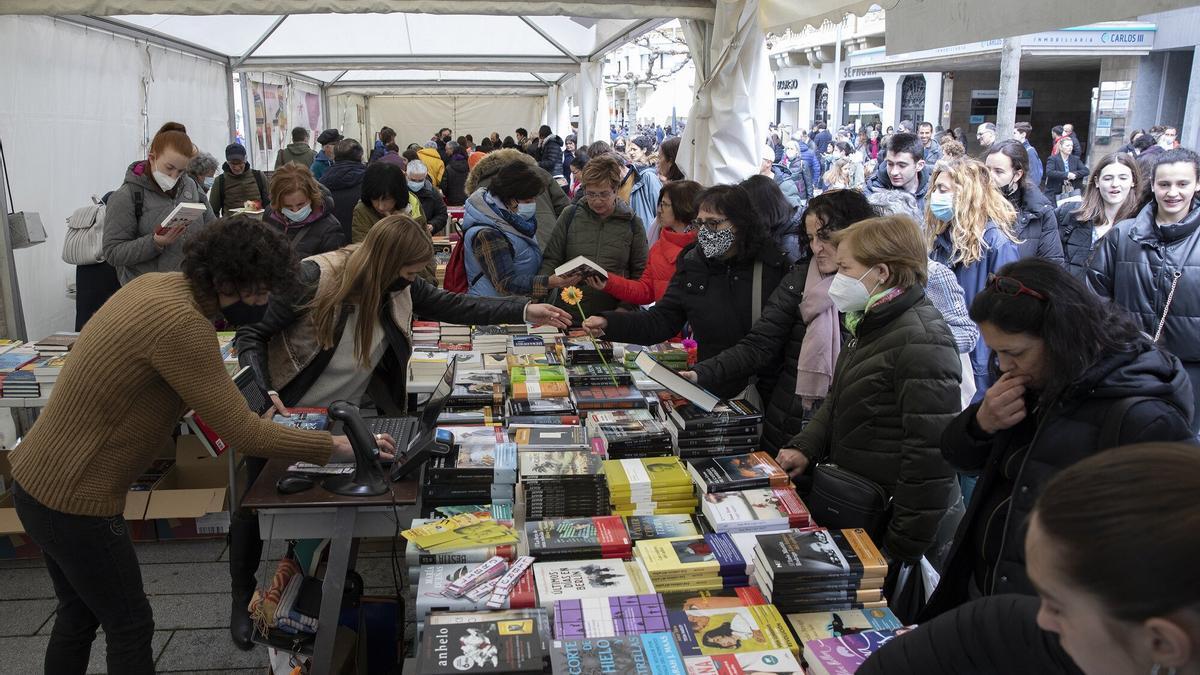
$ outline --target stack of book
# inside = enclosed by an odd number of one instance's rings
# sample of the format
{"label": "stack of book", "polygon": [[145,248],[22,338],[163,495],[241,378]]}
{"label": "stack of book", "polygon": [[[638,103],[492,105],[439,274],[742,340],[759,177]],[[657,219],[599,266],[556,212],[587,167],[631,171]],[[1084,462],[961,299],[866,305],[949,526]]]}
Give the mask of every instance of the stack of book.
{"label": "stack of book", "polygon": [[728,533],[711,533],[697,536],[638,541],[634,546],[634,555],[645,567],[656,590],[665,593],[740,587],[749,584],[746,560]]}
{"label": "stack of book", "polygon": [[414,379],[427,380],[438,378],[445,372],[448,364],[448,354],[445,350],[433,349],[414,349],[409,360],[409,366],[411,374]]}
{"label": "stack of book", "polygon": [[450,410],[442,410],[437,419],[437,425],[444,427],[467,426],[503,426],[502,409],[498,409],[492,406],[482,406],[475,409]]}
{"label": "stack of book", "polygon": [[557,450],[519,453],[518,458],[527,521],[558,518],[590,517],[608,515],[609,491],[607,479],[602,470],[603,458],[589,450]]}
{"label": "stack of book", "polygon": [[425,675],[454,675],[464,671],[518,675],[540,675],[550,667],[549,628],[545,612],[534,613],[527,610],[525,615],[506,614],[502,616],[481,615],[474,621],[428,626],[422,633],[417,659],[417,671]]}
{"label": "stack of book", "polygon": [[511,388],[511,399],[517,401],[525,401],[550,398],[559,399],[568,397],[569,393],[565,369],[561,366],[541,365],[528,365],[526,366],[512,366],[509,370],[509,377]]}
{"label": "stack of book", "polygon": [[702,493],[726,492],[764,487],[786,488],[791,486],[791,479],[769,454],[763,452],[755,452],[747,454],[697,459],[688,461],[688,470]]}
{"label": "stack of book", "polygon": [[703,525],[700,518],[695,515],[684,514],[671,515],[631,516],[623,518],[626,528],[631,540],[635,542],[650,539],[657,539],[677,537],[698,536],[710,530]]}
{"label": "stack of book", "polygon": [[4,398],[39,398],[42,394],[42,387],[35,372],[39,369],[46,371],[45,365],[52,357],[38,356],[37,352],[23,348],[18,348],[4,354],[0,355],[0,362],[13,356],[12,363],[24,359],[28,354],[33,356],[27,362],[22,364],[14,370],[3,375],[3,382],[0,386],[0,394]]}
{"label": "stack of book", "polygon": [[34,349],[41,355],[59,355],[70,351],[79,338],[79,332],[57,332],[38,341],[33,345]]}
{"label": "stack of book", "polygon": [[488,425],[478,426],[460,426],[448,429],[454,436],[454,444],[449,455],[431,457],[424,467],[425,477],[422,483],[422,504],[426,509],[440,506],[491,503],[513,503],[516,479],[517,453],[516,445],[509,442],[503,429]]}
{"label": "stack of book", "polygon": [[770,601],[784,613],[879,608],[886,606],[881,590],[887,570],[887,563],[864,530],[830,530],[823,528],[809,528],[778,533],[758,535],[754,576],[755,582]]}
{"label": "stack of book", "polygon": [[662,344],[648,346],[628,345],[625,348],[624,361],[626,366],[631,368],[635,367],[635,362],[639,353],[644,352],[648,353],[659,363],[673,370],[678,371],[686,370],[688,357],[687,352],[679,343],[660,343]]}
{"label": "stack of book", "polygon": [[541,336],[535,335],[525,335],[521,336],[513,336],[511,346],[508,351],[513,355],[541,355],[547,352],[545,339]]}
{"label": "stack of book", "polygon": [[756,532],[775,532],[789,529],[810,527],[814,525],[807,507],[792,487],[778,488],[754,488],[738,491],[705,494],[702,500],[701,510],[706,520],[713,529],[719,532],[737,533]]}
{"label": "stack of book", "polygon": [[554,638],[558,640],[577,640],[591,638],[608,638],[646,633],[670,631],[667,609],[661,594],[652,593],[641,595],[622,595],[599,598],[560,600],[555,602],[553,612]]}
{"label": "stack of book", "polygon": [[674,439],[678,455],[685,459],[742,454],[754,451],[758,446],[762,413],[754,406],[743,399],[719,402],[712,412],[706,412],[697,406],[663,392],[658,395],[667,417],[672,423],[668,428]]}
{"label": "stack of book", "polygon": [[633,409],[593,412],[588,415],[586,426],[588,435],[606,454],[609,459],[618,459],[652,457],[668,457],[673,455],[672,439],[666,428],[648,410]]}
{"label": "stack of book", "polygon": [[537,521],[527,521],[525,529],[528,554],[541,561],[578,560],[600,558],[630,558],[633,554],[633,545],[622,519],[617,516],[602,516],[587,518],[548,519]]}
{"label": "stack of book", "polygon": [[413,345],[414,351],[425,349],[436,349],[438,344],[441,340],[440,325],[438,321],[413,321],[412,326]]}
{"label": "stack of book", "polygon": [[[450,395],[444,405],[444,410],[455,411],[466,411],[478,410],[483,407],[491,407],[495,409],[502,409],[505,401],[505,388],[502,383],[491,381],[480,381],[472,383],[455,384]],[[493,371],[479,371],[483,372],[495,372]]]}
{"label": "stack of book", "polygon": [[440,335],[439,348],[455,351],[471,351],[471,327],[466,325],[448,323],[442,322],[439,327]]}
{"label": "stack of book", "polygon": [[545,398],[525,401],[509,400],[506,415],[507,422],[512,425],[527,424],[579,425],[579,418],[574,403],[570,398]]}
{"label": "stack of book", "polygon": [[601,364],[614,364],[614,351],[612,343],[601,340],[594,340],[585,336],[575,336],[566,338],[563,343],[568,365]]}
{"label": "stack of book", "polygon": [[699,504],[693,483],[682,463],[676,457],[652,457],[635,459],[605,460],[604,472],[607,477],[613,514],[623,516],[695,513]]}
{"label": "stack of book", "polygon": [[508,429],[511,439],[517,446],[519,453],[561,450],[587,450],[589,446],[582,428],[576,425],[563,424],[559,425],[523,425],[511,424]]}
{"label": "stack of book", "polygon": [[572,387],[579,387],[613,385],[620,386],[633,384],[633,378],[628,369],[620,365],[588,364],[572,365],[567,370],[568,379]]}
{"label": "stack of book", "polygon": [[903,625],[890,609],[885,607],[872,609],[818,612],[790,614],[786,617],[803,648],[801,656],[806,660],[811,660],[805,653],[809,642],[832,639],[870,631],[885,631],[903,628]]}
{"label": "stack of book", "polygon": [[472,350],[479,353],[494,354],[506,353],[508,348],[509,335],[501,325],[475,325],[471,333]]}
{"label": "stack of book", "polygon": [[638,388],[632,385],[623,385],[615,386],[611,384],[573,387],[571,391],[576,407],[580,410],[605,410],[639,408],[647,408],[647,403],[645,397]]}
{"label": "stack of book", "polygon": [[533,567],[539,605],[550,612],[556,602],[573,599],[606,598],[616,595],[641,595],[653,592],[651,584],[639,562],[613,559],[592,559],[579,561],[534,562]]}
{"label": "stack of book", "polygon": [[[418,625],[418,631],[422,632],[431,613],[449,611],[453,612],[480,611],[486,610],[487,597],[476,599],[468,597],[452,597],[444,593],[449,584],[464,576],[480,564],[472,562],[457,564],[429,564],[420,566],[416,590],[415,615]],[[523,575],[515,590],[511,594],[502,609],[536,608],[536,593],[533,582],[533,575],[528,573]]]}

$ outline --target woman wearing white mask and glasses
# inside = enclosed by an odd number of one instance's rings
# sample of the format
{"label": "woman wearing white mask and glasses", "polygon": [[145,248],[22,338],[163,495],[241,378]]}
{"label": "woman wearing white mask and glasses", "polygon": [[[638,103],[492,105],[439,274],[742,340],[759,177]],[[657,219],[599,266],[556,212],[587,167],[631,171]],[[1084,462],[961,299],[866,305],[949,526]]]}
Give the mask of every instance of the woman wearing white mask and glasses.
{"label": "woman wearing white mask and glasses", "polygon": [[933,546],[943,515],[958,497],[953,470],[943,458],[939,447],[942,431],[961,409],[959,390],[961,367],[954,338],[940,312],[925,297],[927,267],[926,246],[918,225],[905,215],[864,220],[832,234],[838,270],[828,292],[852,337],[838,356],[830,391],[809,424],[779,452],[778,461],[797,477],[813,463],[818,466],[809,503],[815,514],[824,508],[817,487],[824,462],[836,464],[839,470],[874,484],[891,504],[881,518],[863,524],[890,562],[918,562]]}
{"label": "woman wearing white mask and glasses", "polygon": [[346,244],[343,228],[325,201],[319,185],[308,168],[299,164],[289,163],[276,170],[272,177],[270,187],[271,208],[263,219],[268,225],[281,232],[288,238],[298,258],[303,258],[337,249]]}
{"label": "woman wearing white mask and glasses", "polygon": [[[988,167],[976,160],[967,158],[938,162],[931,177],[932,188],[926,203],[924,228],[931,250],[930,257],[950,267],[958,279],[968,306],[986,286],[988,278],[1003,266],[1018,259],[1017,240],[1013,230],[1017,217],[1015,209],[995,186]],[[976,401],[981,400],[991,382],[988,370],[988,347],[980,338],[971,357],[976,385]]]}

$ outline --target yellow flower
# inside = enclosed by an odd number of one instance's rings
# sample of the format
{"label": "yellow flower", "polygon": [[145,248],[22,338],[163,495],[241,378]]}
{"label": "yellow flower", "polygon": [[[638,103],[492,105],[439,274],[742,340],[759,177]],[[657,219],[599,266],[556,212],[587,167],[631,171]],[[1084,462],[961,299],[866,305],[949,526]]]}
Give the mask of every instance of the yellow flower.
{"label": "yellow flower", "polygon": [[561,299],[566,303],[573,306],[577,305],[583,300],[583,292],[578,288],[574,286],[570,286],[563,289],[560,295]]}

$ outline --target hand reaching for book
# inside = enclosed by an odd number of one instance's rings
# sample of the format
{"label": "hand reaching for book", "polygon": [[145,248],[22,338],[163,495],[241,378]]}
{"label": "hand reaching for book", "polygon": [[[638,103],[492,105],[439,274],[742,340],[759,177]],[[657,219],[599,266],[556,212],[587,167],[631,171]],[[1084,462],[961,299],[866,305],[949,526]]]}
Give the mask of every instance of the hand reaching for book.
{"label": "hand reaching for book", "polygon": [[590,316],[582,324],[583,329],[592,337],[599,337],[603,336],[608,323],[606,318],[599,316]]}
{"label": "hand reaching for book", "polygon": [[776,457],[776,462],[794,479],[802,475],[809,465],[809,458],[798,450],[790,448],[780,449]]}
{"label": "hand reaching for book", "polygon": [[538,303],[526,306],[525,320],[535,325],[547,325],[562,329],[570,328],[571,321],[571,315],[562,309],[549,304]]}
{"label": "hand reaching for book", "polygon": [[175,227],[167,229],[164,233],[153,235],[153,239],[156,246],[160,249],[164,249],[179,239],[185,231],[186,227]]}

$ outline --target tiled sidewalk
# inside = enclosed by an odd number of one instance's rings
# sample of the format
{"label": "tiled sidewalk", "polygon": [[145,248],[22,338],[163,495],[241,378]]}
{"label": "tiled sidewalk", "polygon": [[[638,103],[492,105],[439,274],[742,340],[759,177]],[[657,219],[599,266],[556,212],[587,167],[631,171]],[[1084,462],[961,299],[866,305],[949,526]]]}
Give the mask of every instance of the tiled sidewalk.
{"label": "tiled sidewalk", "polygon": [[[157,672],[182,673],[267,673],[267,657],[265,647],[246,653],[235,648],[228,634],[229,582],[226,544],[223,539],[201,541],[136,544],[146,591],[153,609],[156,630],[153,642]],[[50,579],[40,560],[0,561],[0,670],[0,674],[27,675],[40,672],[56,603]],[[387,554],[362,551],[356,567],[364,579],[367,593],[392,594],[392,578]],[[89,673],[105,673],[104,638],[101,631],[93,647]],[[276,557],[284,548],[278,542],[268,552]]]}

